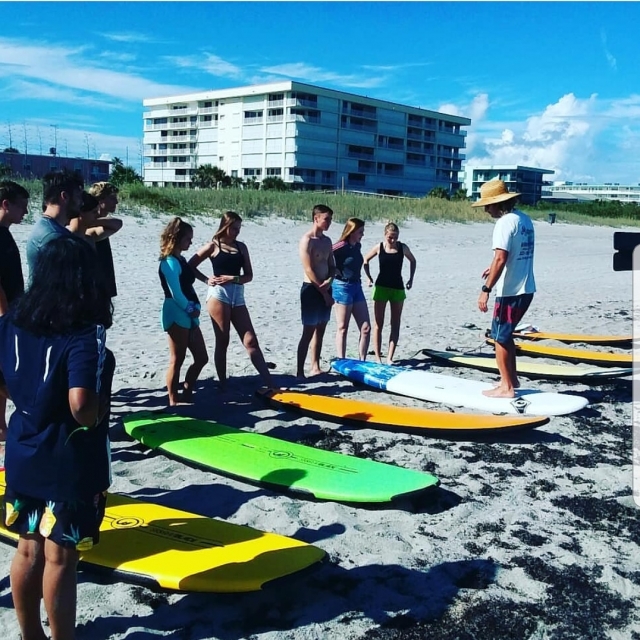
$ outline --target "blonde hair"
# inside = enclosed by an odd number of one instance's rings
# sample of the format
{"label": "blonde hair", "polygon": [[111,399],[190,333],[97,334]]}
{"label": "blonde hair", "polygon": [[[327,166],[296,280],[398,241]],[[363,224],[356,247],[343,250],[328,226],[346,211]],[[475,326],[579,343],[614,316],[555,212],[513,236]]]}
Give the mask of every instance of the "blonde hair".
{"label": "blonde hair", "polygon": [[388,232],[391,232],[399,234],[399,229],[397,224],[393,222],[388,222],[384,228],[384,232],[385,236]]}
{"label": "blonde hair", "polygon": [[226,234],[228,230],[234,223],[243,221],[240,215],[233,211],[227,211],[222,215],[218,229],[214,235],[212,240],[217,240]]}
{"label": "blonde hair", "polygon": [[193,227],[188,223],[184,221],[179,217],[176,217],[170,221],[161,233],[160,242],[160,255],[159,259],[161,260],[171,255],[176,246],[185,236],[188,232],[193,230]]}
{"label": "blonde hair", "polygon": [[358,218],[353,217],[348,219],[341,235],[339,241],[346,241],[352,233],[365,226],[365,222]]}
{"label": "blonde hair", "polygon": [[103,181],[92,184],[88,192],[93,196],[101,200],[113,194],[118,194],[120,189],[112,183]]}

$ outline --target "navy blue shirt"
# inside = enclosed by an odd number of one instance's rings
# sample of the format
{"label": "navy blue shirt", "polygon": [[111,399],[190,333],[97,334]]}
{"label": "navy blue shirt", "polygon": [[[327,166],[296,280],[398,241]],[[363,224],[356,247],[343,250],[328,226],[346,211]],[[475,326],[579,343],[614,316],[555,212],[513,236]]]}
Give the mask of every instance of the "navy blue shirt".
{"label": "navy blue shirt", "polygon": [[356,283],[361,281],[361,270],[364,260],[361,250],[361,243],[351,244],[347,241],[340,241],[333,245],[333,253],[337,271],[336,279],[352,283]]}
{"label": "navy blue shirt", "polygon": [[0,317],[0,367],[16,409],[9,420],[5,455],[6,483],[13,491],[44,500],[67,501],[89,498],[107,489],[110,483],[110,449],[108,433],[109,414],[96,426],[86,431],[76,430],[81,426],[73,419],[68,399],[69,388],[85,388],[96,392],[101,396],[110,397],[115,361],[113,355],[105,346],[106,331],[102,325],[92,325],[71,335],[47,337],[35,335],[15,326],[10,314]]}

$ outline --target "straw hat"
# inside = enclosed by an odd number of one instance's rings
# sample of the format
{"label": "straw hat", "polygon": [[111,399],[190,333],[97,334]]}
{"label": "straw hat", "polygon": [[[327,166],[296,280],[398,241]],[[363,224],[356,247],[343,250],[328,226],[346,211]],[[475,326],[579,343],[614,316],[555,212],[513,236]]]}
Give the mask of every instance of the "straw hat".
{"label": "straw hat", "polygon": [[478,207],[493,204],[511,199],[522,194],[514,192],[509,192],[504,181],[498,179],[494,179],[483,184],[480,189],[480,199],[471,205],[473,207]]}

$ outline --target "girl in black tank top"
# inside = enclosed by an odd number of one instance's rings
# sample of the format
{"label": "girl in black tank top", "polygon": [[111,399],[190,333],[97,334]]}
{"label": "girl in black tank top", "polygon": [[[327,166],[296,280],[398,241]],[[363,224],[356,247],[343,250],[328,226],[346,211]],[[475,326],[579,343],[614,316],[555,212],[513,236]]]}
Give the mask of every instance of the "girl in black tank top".
{"label": "girl in black tank top", "polygon": [[[263,384],[270,388],[274,387],[270,373],[259,345],[244,298],[244,285],[252,281],[253,272],[248,250],[245,244],[236,240],[241,230],[242,219],[236,212],[228,211],[222,217],[217,231],[211,241],[199,249],[188,263],[197,271],[197,278],[209,285],[209,294],[207,298],[207,309],[211,318],[216,341],[215,345],[214,360],[221,388],[225,390],[227,379],[227,351],[230,338],[230,329],[233,324],[254,366],[262,378]],[[199,265],[209,258],[213,268],[213,275],[209,277],[197,270]]]}
{"label": "girl in black tank top", "polygon": [[394,223],[388,223],[384,230],[385,241],[373,247],[364,259],[363,269],[368,279],[369,287],[374,284],[370,273],[369,262],[378,255],[379,273],[376,279],[373,293],[374,307],[374,324],[372,334],[374,351],[377,361],[381,364],[381,339],[385,313],[387,302],[390,306],[390,332],[387,356],[387,363],[392,364],[393,359],[399,336],[401,318],[404,301],[406,297],[405,288],[402,277],[402,269],[405,257],[410,262],[410,275],[406,285],[406,290],[412,288],[416,265],[416,261],[408,246],[398,241],[399,229]]}
{"label": "girl in black tank top", "polygon": [[213,269],[214,276],[240,276],[244,263],[244,258],[237,241],[233,243],[235,251],[223,250],[220,240],[218,240],[218,252],[210,258]]}

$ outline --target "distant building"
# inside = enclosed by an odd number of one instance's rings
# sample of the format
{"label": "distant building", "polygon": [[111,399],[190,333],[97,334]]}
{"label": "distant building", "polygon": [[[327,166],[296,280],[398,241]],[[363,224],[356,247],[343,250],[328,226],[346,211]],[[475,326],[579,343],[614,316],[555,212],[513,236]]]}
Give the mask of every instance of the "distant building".
{"label": "distant building", "polygon": [[11,175],[28,179],[39,179],[49,172],[58,169],[66,168],[80,173],[87,184],[100,181],[108,181],[110,173],[110,161],[80,158],[63,157],[58,155],[46,155],[26,154],[11,152],[0,152],[0,170],[3,166],[10,167]]}
{"label": "distant building", "polygon": [[149,109],[144,115],[144,183],[151,186],[188,186],[197,167],[206,164],[217,166],[232,178],[261,180],[267,177],[279,177],[294,188],[302,190],[356,190],[386,194],[423,196],[437,185],[453,192],[461,186],[458,177],[464,155],[459,152],[465,145],[466,127],[471,123],[470,119],[291,81],[143,100],[143,105]]}
{"label": "distant building", "polygon": [[484,183],[493,179],[499,179],[504,181],[510,191],[521,193],[518,199],[522,204],[534,205],[541,199],[543,186],[547,184],[543,180],[544,174],[554,174],[553,170],[521,166],[505,165],[466,165],[464,175],[464,186],[471,201],[476,202],[480,197],[480,188]]}
{"label": "distant building", "polygon": [[601,200],[640,203],[640,184],[634,185],[622,185],[618,183],[590,184],[585,183],[563,182],[555,182],[553,185],[545,187],[544,201],[557,202],[588,201]]}

